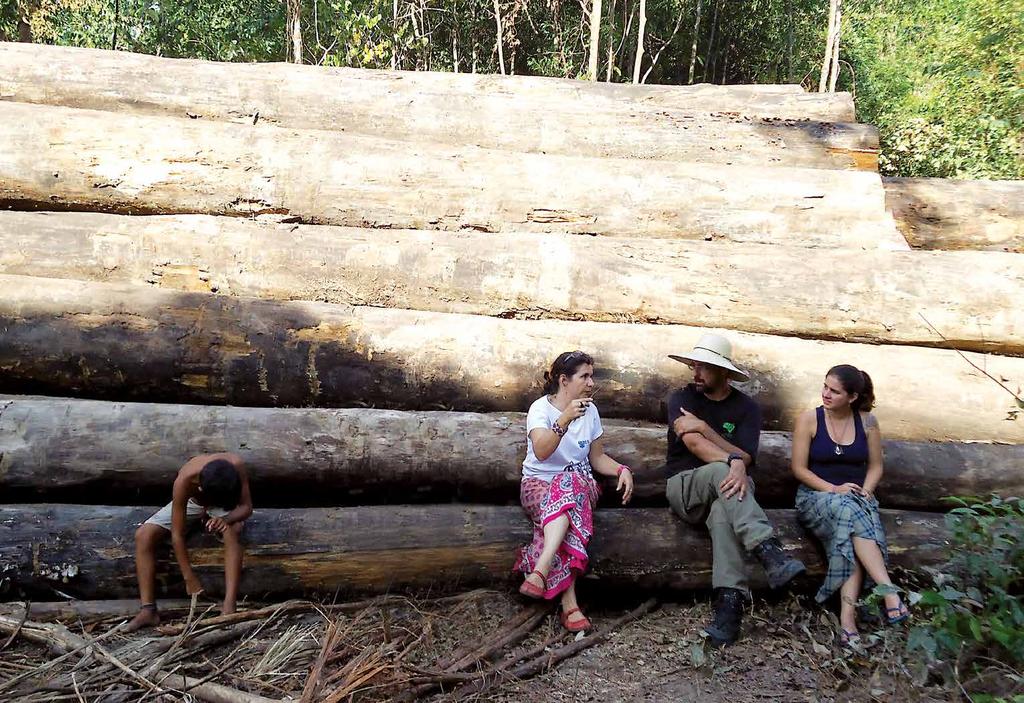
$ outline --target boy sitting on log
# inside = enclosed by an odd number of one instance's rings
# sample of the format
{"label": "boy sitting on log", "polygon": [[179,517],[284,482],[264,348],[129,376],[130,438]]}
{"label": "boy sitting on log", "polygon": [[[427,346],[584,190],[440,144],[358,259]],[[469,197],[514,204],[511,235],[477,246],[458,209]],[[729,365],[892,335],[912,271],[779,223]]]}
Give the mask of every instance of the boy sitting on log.
{"label": "boy sitting on log", "polygon": [[135,534],[137,579],[139,584],[141,609],[128,626],[127,631],[158,625],[160,621],[155,594],[156,549],[170,533],[174,553],[182,572],[189,596],[202,593],[202,585],[192,568],[185,540],[187,528],[202,521],[208,531],[221,535],[224,544],[225,562],[225,590],[222,613],[234,613],[242,566],[242,551],[240,536],[244,521],[253,513],[247,473],[240,457],[229,452],[195,456],[180,469],[173,485],[172,501],[139,526]]}

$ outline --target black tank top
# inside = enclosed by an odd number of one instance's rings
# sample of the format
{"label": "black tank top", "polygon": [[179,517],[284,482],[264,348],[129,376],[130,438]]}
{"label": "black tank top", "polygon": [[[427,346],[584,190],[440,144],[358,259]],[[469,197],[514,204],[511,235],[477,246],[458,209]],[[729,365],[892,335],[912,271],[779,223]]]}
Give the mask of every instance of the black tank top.
{"label": "black tank top", "polygon": [[835,485],[846,483],[854,483],[862,486],[866,476],[869,453],[866,435],[859,412],[853,412],[855,433],[854,441],[848,445],[838,445],[841,453],[836,452],[837,444],[829,436],[825,419],[823,405],[816,408],[817,426],[815,435],[811,441],[808,460],[810,470],[819,477]]}

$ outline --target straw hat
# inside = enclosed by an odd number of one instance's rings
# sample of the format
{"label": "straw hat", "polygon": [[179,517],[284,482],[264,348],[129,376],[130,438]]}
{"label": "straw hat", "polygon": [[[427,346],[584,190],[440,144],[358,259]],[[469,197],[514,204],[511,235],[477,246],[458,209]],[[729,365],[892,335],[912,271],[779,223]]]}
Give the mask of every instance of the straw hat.
{"label": "straw hat", "polygon": [[692,367],[694,362],[699,362],[719,367],[728,371],[730,379],[741,382],[749,381],[749,375],[735,366],[732,361],[732,345],[725,337],[712,333],[704,333],[691,352],[683,355],[667,355],[672,359]]}

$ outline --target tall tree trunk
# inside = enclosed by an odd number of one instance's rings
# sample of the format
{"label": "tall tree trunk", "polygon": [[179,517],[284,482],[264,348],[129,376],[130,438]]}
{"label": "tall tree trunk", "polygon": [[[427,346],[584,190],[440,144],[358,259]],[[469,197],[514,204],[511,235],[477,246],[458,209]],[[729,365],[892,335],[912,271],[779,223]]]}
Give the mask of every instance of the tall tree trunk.
{"label": "tall tree trunk", "polygon": [[599,48],[601,24],[602,0],[591,0],[590,25],[590,38],[588,68],[587,78],[591,81],[597,81],[599,57]]}
{"label": "tall tree trunk", "polygon": [[613,73],[616,52],[615,49],[615,20],[616,0],[611,0],[608,22],[608,43],[607,54],[606,77],[606,82],[611,82]]}
{"label": "tall tree trunk", "polygon": [[644,42],[647,17],[646,12],[646,0],[640,0],[639,21],[637,35],[637,44],[633,69],[633,83],[636,84],[640,83],[642,65],[642,61],[644,53]]}
{"label": "tall tree trunk", "polygon": [[711,29],[711,33],[708,45],[703,76],[704,83],[709,81],[709,74],[713,78],[714,73],[712,64],[714,52],[713,53],[716,36],[718,20],[719,0],[714,0],[714,4],[713,19]]}
{"label": "tall tree trunk", "polygon": [[496,45],[499,62],[500,71],[501,75],[505,75],[506,71],[504,59],[503,38],[503,31],[500,6],[500,0],[493,0],[496,26]]}
{"label": "tall tree trunk", "polygon": [[292,63],[301,64],[303,61],[303,53],[301,23],[301,0],[286,0],[286,22],[288,54],[288,58]]}
{"label": "tall tree trunk", "polygon": [[839,62],[841,29],[842,5],[842,0],[837,0],[836,7],[835,34],[833,45],[831,71],[829,82],[829,92],[835,92],[836,85],[839,72]]}
{"label": "tall tree trunk", "polygon": [[393,0],[392,5],[393,18],[392,25],[392,42],[391,65],[391,70],[396,70],[398,66],[398,58],[397,54],[398,50],[398,23],[399,19],[398,15],[399,7],[399,0]]}
{"label": "tall tree trunk", "polygon": [[16,3],[17,21],[18,41],[22,43],[32,43],[33,39],[31,25],[31,21],[33,16],[38,9],[40,0],[23,0]]}
{"label": "tall tree trunk", "polygon": [[793,72],[794,23],[793,0],[786,0],[786,13],[787,21],[786,44],[786,83],[792,83],[794,79]]}
{"label": "tall tree trunk", "polygon": [[117,46],[118,30],[120,22],[120,0],[114,0],[114,10],[113,27],[111,45],[111,50],[116,50]]}
{"label": "tall tree trunk", "polygon": [[702,8],[702,0],[697,0],[692,44],[688,77],[688,84],[692,84],[694,80],[698,45],[700,24]]}
{"label": "tall tree trunk", "polygon": [[836,37],[836,17],[838,0],[830,0],[828,22],[824,56],[820,73],[819,87],[818,92],[826,92],[832,63],[833,47]]}
{"label": "tall tree trunk", "polygon": [[[460,26],[459,21],[453,21],[451,30],[452,34],[452,46],[453,70],[456,74],[460,72],[460,62],[458,48],[458,39]],[[458,18],[459,16],[457,2],[453,2],[453,17]]]}

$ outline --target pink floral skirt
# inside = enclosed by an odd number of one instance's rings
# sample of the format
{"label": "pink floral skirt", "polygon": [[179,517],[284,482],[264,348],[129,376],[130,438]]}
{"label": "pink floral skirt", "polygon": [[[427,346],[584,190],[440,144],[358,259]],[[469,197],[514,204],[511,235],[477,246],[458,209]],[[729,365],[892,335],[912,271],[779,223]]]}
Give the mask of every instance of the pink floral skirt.
{"label": "pink floral skirt", "polygon": [[569,587],[577,576],[585,571],[588,563],[587,545],[593,533],[593,511],[601,490],[592,477],[576,472],[564,472],[549,483],[538,478],[524,478],[521,483],[521,502],[524,510],[533,523],[533,537],[531,542],[520,549],[514,569],[528,575],[533,571],[544,546],[543,527],[563,514],[568,517],[569,525],[566,535],[553,558],[551,568],[546,578],[547,588],[544,594],[544,599],[553,599]]}

